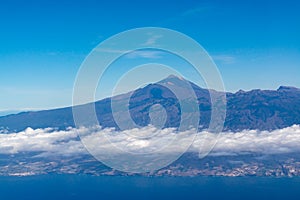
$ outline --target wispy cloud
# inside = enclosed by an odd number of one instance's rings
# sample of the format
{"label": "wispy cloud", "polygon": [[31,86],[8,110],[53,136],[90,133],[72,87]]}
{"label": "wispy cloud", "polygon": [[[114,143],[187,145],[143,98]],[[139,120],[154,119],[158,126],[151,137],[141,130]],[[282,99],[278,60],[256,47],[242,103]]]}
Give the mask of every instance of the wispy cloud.
{"label": "wispy cloud", "polygon": [[97,49],[97,51],[109,53],[115,53],[124,55],[124,57],[129,59],[142,58],[162,58],[164,53],[164,52],[157,50],[137,50],[131,51],[119,49]]}
{"label": "wispy cloud", "polygon": [[157,43],[158,39],[164,37],[161,35],[157,35],[150,33],[149,34],[150,36],[149,37],[145,43],[143,45],[147,46],[148,45],[153,45]]}
{"label": "wispy cloud", "polygon": [[212,56],[213,60],[221,62],[225,64],[232,64],[236,62],[236,57],[229,55],[225,55],[225,54],[223,55],[214,55]]}
{"label": "wispy cloud", "polygon": [[152,59],[162,58],[163,56],[163,52],[159,51],[151,50],[145,50],[141,51],[134,51],[126,55],[127,58],[132,58],[130,59],[137,58],[154,58]]}
{"label": "wispy cloud", "polygon": [[206,13],[210,13],[212,9],[212,7],[210,6],[204,5],[200,5],[186,10],[182,12],[177,15],[167,19],[161,22],[164,23],[173,23],[179,21],[181,21],[187,19],[191,17],[200,16],[204,15]]}

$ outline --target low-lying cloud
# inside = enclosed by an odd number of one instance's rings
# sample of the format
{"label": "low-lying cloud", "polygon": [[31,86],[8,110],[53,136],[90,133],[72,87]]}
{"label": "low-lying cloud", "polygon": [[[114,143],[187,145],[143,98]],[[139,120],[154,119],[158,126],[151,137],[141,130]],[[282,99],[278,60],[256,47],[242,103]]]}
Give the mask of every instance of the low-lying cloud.
{"label": "low-lying cloud", "polygon": [[[183,151],[185,146],[189,146],[190,141],[194,141],[188,151],[198,152],[206,149],[211,150],[211,143],[215,144],[209,155],[215,156],[228,154],[233,155],[251,153],[274,154],[296,152],[300,152],[300,125],[295,125],[287,128],[270,131],[246,130],[240,132],[225,132],[218,135],[206,132],[200,132],[195,138],[191,131],[176,133],[175,129],[170,128],[159,130],[151,126],[138,129],[123,131],[117,131],[113,129],[103,129],[95,128],[91,129],[83,128],[78,129],[72,128],[65,130],[56,130],[52,128],[40,129],[36,129],[28,128],[21,132],[8,134],[4,133],[0,133],[0,154],[15,154],[23,152],[40,152],[40,155],[63,155],[65,156],[77,154],[88,154],[83,144],[88,144],[90,148],[109,150],[112,144],[107,144],[107,141],[112,142],[114,146],[121,150],[125,149],[124,153],[149,153],[154,152],[158,149],[166,153],[172,153],[172,151]],[[138,135],[147,135],[149,137],[141,138],[135,137]],[[174,137],[176,137],[176,144],[172,143]],[[82,144],[81,138],[84,141]]]}
{"label": "low-lying cloud", "polygon": [[[296,152],[300,152],[300,125],[294,125],[286,128],[270,131],[246,130],[237,133],[233,132],[226,132],[222,133],[218,136],[208,133],[204,140],[209,141],[215,139],[217,136],[217,143],[211,152],[211,155],[234,154],[256,153],[269,154],[287,153]],[[197,142],[202,141],[200,136],[200,140],[196,140],[193,146],[197,150]],[[202,143],[206,143],[205,141]]]}

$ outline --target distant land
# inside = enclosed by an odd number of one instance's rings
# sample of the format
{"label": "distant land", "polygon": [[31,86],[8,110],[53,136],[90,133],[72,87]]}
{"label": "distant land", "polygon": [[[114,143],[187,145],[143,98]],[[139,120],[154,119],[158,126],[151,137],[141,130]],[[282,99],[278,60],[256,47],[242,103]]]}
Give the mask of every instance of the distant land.
{"label": "distant land", "polygon": [[[226,92],[227,106],[226,119],[224,125],[224,131],[238,131],[247,129],[268,130],[273,130],[288,127],[296,124],[300,124],[300,89],[294,87],[282,86],[275,90],[262,90],[258,89],[249,91],[239,91],[235,93]],[[168,117],[166,121],[165,127],[178,127],[180,120],[180,110],[178,101],[172,92],[162,85],[167,84],[171,84],[176,87],[182,87],[182,82],[188,81],[173,75],[169,76],[158,83],[154,83],[138,89],[130,93],[132,95],[130,100],[129,111],[135,123],[141,126],[146,126],[149,122],[149,108],[155,104],[159,104],[165,107],[167,110]],[[24,112],[0,117],[0,128],[12,132],[22,131],[28,127],[34,128],[40,128],[55,127],[59,129],[64,129],[75,126],[72,113],[72,106],[58,109]],[[209,125],[211,114],[211,106],[209,90],[202,88],[189,81],[196,95],[199,103],[200,116],[199,129],[206,129]],[[111,105],[111,98],[107,98],[102,100],[95,102],[95,106],[99,122],[102,127],[118,127],[112,116]],[[123,100],[128,93],[112,97],[119,101]]]}
{"label": "distant land", "polygon": [[[204,158],[199,158],[197,151],[187,151],[175,162],[164,168],[152,172],[140,174],[144,176],[264,176],[285,177],[300,176],[300,160],[298,144],[298,133],[300,121],[300,89],[292,87],[282,86],[275,90],[265,90],[239,91],[235,93],[226,92],[227,104],[226,118],[222,135],[223,140],[219,141],[219,145],[216,150]],[[47,174],[90,174],[99,176],[122,175],[138,175],[118,171],[108,167],[94,158],[82,147],[78,136],[71,127],[75,128],[71,107],[57,109],[25,112],[0,117],[1,148],[0,159],[0,176],[25,176]],[[170,85],[174,87],[184,87],[189,82],[196,95],[200,111],[199,131],[207,129],[209,125],[211,114],[210,92],[218,95],[223,93],[212,90],[204,89],[180,77],[172,75],[156,83],[151,84],[128,93],[105,99],[95,102],[95,108],[99,122],[102,127],[114,127],[118,131],[118,126],[113,119],[111,107],[111,99],[121,102],[130,95],[129,108],[130,114],[135,123],[141,126],[146,126],[150,123],[149,110],[154,104],[160,104],[166,109],[167,115],[165,127],[178,127],[180,123],[180,105],[174,94],[165,86]],[[46,131],[48,127],[56,131],[53,136]],[[253,131],[243,132],[245,130],[257,130],[257,132]]]}

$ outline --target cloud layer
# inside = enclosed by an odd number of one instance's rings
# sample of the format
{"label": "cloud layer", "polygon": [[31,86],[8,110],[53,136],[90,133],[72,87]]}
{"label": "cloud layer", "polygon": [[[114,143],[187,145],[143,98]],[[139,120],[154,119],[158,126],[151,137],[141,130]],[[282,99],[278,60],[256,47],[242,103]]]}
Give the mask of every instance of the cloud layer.
{"label": "cloud layer", "polygon": [[[293,125],[293,126],[282,129],[271,131],[245,130],[241,132],[233,133],[235,132],[228,132],[222,133],[218,136],[207,132],[207,138],[202,138],[203,140],[208,142],[215,139],[217,140],[217,143],[212,150],[211,155],[226,154],[236,154],[253,153],[272,154],[285,153],[296,152],[300,151],[300,125]],[[198,148],[197,143],[202,140],[200,136],[200,140],[196,140],[195,143],[194,148]]]}
{"label": "cloud layer", "polygon": [[[63,131],[59,131],[51,128],[43,129],[36,129],[28,128],[21,132],[9,134],[3,133],[0,134],[0,154],[14,154],[24,152],[41,152],[41,155],[59,155],[88,154],[83,144],[89,145],[89,150],[96,151],[106,149],[106,153],[110,153],[117,149],[125,153],[150,153],[158,151],[168,153],[183,151],[193,142],[189,150],[196,152],[207,151],[214,147],[210,152],[210,155],[218,156],[217,155],[253,153],[272,154],[295,152],[300,152],[300,125],[295,125],[287,128],[270,131],[247,130],[237,133],[229,132],[225,132],[218,135],[212,133],[204,132],[199,133],[195,139],[192,131],[176,133],[174,129],[168,129],[158,130],[153,127],[147,127],[119,132],[112,129],[101,129],[97,128],[89,129],[85,128],[77,129],[72,128]],[[147,134],[147,138],[142,136]]]}

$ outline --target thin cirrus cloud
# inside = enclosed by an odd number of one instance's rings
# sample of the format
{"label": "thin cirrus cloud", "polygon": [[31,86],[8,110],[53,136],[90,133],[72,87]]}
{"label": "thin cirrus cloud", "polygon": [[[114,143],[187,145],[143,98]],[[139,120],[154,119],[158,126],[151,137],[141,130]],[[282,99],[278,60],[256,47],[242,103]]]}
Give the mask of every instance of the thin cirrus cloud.
{"label": "thin cirrus cloud", "polygon": [[126,58],[132,59],[139,58],[144,58],[157,59],[162,58],[164,53],[162,51],[148,50],[145,50],[141,51],[134,51],[126,55]]}
{"label": "thin cirrus cloud", "polygon": [[224,64],[231,64],[236,63],[236,57],[229,55],[214,55],[212,56],[213,60],[218,61]]}
{"label": "thin cirrus cloud", "polygon": [[[109,150],[112,145],[106,143],[103,137],[108,138],[113,144],[121,149],[125,149],[129,152],[151,152],[152,149],[165,149],[165,153],[171,153],[181,150],[179,144],[186,147],[185,143],[191,141],[189,137],[195,137],[191,132],[174,133],[174,129],[170,128],[159,130],[153,127],[149,126],[138,129],[129,130],[121,132],[113,129],[96,129],[80,128],[81,129],[70,128],[66,130],[56,130],[52,128],[40,129],[36,129],[28,128],[22,132],[8,134],[4,131],[0,132],[0,154],[15,154],[23,152],[41,152],[41,155],[63,155],[65,156],[77,154],[88,154],[77,134],[81,135],[81,139],[92,148],[100,145],[104,149]],[[248,153],[274,154],[300,152],[300,125],[294,125],[283,129],[271,131],[246,130],[239,132],[225,132],[218,135],[206,132],[200,132],[189,149],[192,152],[198,152],[212,147],[205,145],[213,141],[218,141],[209,154],[210,156],[229,155],[236,155]],[[131,137],[129,133],[137,134],[150,133],[156,133],[154,137],[139,139],[135,137]],[[166,148],[165,147],[170,144],[170,139],[176,136],[179,140],[176,145],[171,145]]]}
{"label": "thin cirrus cloud", "polygon": [[[121,54],[125,56],[125,58],[133,59],[134,58],[150,58],[154,59],[161,58],[164,53],[164,52],[157,50],[144,50],[146,49],[138,50],[122,49],[118,49],[114,48],[114,49],[107,48],[103,48],[97,47],[99,48],[95,48],[95,51],[104,52],[106,53]],[[151,46],[157,44],[158,40],[163,37],[162,35],[158,35],[150,33],[148,33],[149,37],[148,38],[145,42],[140,45],[145,47],[143,48],[147,48],[147,46]]]}
{"label": "thin cirrus cloud", "polygon": [[159,39],[163,37],[162,35],[152,35],[150,32],[149,34],[150,36],[147,40],[143,45],[146,45],[144,46],[148,45],[152,45],[156,44]]}
{"label": "thin cirrus cloud", "polygon": [[162,58],[165,53],[165,52],[158,50],[135,50],[131,51],[119,49],[107,49],[97,48],[94,50],[101,52],[111,53],[116,54],[121,54],[125,58],[129,59],[144,58],[150,58],[155,59]]}

